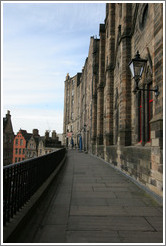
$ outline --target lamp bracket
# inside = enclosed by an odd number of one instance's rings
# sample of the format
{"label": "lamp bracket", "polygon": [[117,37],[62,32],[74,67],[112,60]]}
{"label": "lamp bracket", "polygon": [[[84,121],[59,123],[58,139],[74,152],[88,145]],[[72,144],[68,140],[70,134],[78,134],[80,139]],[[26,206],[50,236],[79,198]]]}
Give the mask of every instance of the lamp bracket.
{"label": "lamp bracket", "polygon": [[159,95],[158,86],[154,86],[156,87],[153,89],[146,89],[137,87],[136,89],[139,91],[151,91],[155,92],[155,96],[157,97]]}

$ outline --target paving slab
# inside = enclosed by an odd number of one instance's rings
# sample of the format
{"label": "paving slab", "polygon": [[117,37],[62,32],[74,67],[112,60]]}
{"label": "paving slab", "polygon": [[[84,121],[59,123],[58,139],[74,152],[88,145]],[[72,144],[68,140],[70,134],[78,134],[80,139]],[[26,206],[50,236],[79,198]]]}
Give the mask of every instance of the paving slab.
{"label": "paving slab", "polygon": [[94,231],[90,230],[92,231],[67,231],[66,236],[66,241],[69,243],[111,243],[109,242],[115,243],[119,243],[120,237],[119,239],[119,235],[117,231]]}
{"label": "paving slab", "polygon": [[139,243],[162,243],[162,236],[163,238],[162,232],[157,232],[135,231],[132,233],[127,232],[129,231],[119,231],[118,233],[121,239],[121,242],[124,243],[134,243],[139,241]]}
{"label": "paving slab", "polygon": [[70,216],[68,223],[67,230],[77,231],[84,230],[97,230],[95,231],[102,230],[116,231],[121,230],[128,230],[129,232],[130,233],[134,231],[155,231],[153,227],[147,221],[144,217],[128,216],[118,216],[114,215],[116,216]]}
{"label": "paving slab", "polygon": [[53,182],[31,217],[15,240],[14,243],[106,243],[162,243],[163,237],[162,233],[163,229],[163,208],[147,194],[126,177],[106,163],[88,154],[78,152],[77,150],[69,150],[66,164],[61,173],[57,176],[57,181]]}
{"label": "paving slab", "polygon": [[122,216],[127,215],[127,212],[123,206],[90,206],[72,206],[70,211],[70,215],[81,216],[108,216],[113,215]]}
{"label": "paving slab", "polygon": [[103,198],[97,198],[87,197],[89,198],[81,197],[74,197],[76,198],[72,198],[71,202],[71,206],[96,206],[96,207],[99,206],[107,206],[109,205],[107,201],[107,199]]}

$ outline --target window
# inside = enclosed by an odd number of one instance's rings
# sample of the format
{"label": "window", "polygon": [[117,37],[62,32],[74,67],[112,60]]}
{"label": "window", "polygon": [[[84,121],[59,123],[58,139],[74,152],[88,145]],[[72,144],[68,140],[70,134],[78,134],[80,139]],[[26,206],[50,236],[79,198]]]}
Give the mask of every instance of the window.
{"label": "window", "polygon": [[19,163],[21,160],[21,158],[18,158]]}
{"label": "window", "polygon": [[[151,118],[152,120],[153,114],[153,93],[152,95],[153,92],[152,91],[148,91],[148,142],[150,142],[151,138],[151,134],[150,123]],[[150,89],[151,89],[151,84],[147,87]]]}
{"label": "window", "polygon": [[23,144],[23,139],[20,139],[20,146],[24,145]]}
{"label": "window", "polygon": [[17,156],[15,159],[15,164],[17,161]]}
{"label": "window", "polygon": [[16,148],[15,150],[15,154],[18,154],[18,149]]}
{"label": "window", "polygon": [[143,12],[142,18],[142,22],[141,25],[142,23],[142,27],[143,29],[145,25],[147,20],[148,12],[148,4],[146,4],[146,5]]}
{"label": "window", "polygon": [[25,149],[23,149],[23,154],[25,154]]}
{"label": "window", "polygon": [[145,2],[142,6],[141,11],[140,9],[139,21],[139,25],[141,32],[145,27],[147,22],[148,16],[148,4],[146,3]]}
{"label": "window", "polygon": [[21,154],[21,149],[19,149],[19,154]]}
{"label": "window", "polygon": [[151,141],[151,135],[150,122],[153,116],[153,91],[150,91],[151,87],[152,89],[152,84],[149,84],[147,87],[148,90],[143,92],[139,91],[138,94],[138,114],[137,112],[138,120],[138,142],[143,144],[147,143]]}
{"label": "window", "polygon": [[18,140],[17,138],[15,143],[16,143],[17,146],[18,144]]}

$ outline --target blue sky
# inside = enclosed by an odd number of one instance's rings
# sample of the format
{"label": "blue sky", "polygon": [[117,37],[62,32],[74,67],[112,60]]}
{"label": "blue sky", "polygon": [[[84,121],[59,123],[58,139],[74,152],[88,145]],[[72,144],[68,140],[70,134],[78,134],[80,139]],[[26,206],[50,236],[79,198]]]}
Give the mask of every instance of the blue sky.
{"label": "blue sky", "polygon": [[9,109],[12,116],[13,129],[16,134],[20,128],[25,129],[30,132],[35,128],[39,128],[39,132],[42,136],[46,130],[55,130],[59,133],[63,133],[63,114],[64,92],[64,82],[67,72],[72,76],[81,71],[88,53],[91,36],[98,36],[100,23],[104,23],[105,15],[105,3],[59,3],[55,2],[51,3],[46,2],[42,3],[23,2],[15,3],[3,3],[3,76],[2,80],[3,104],[3,117]]}

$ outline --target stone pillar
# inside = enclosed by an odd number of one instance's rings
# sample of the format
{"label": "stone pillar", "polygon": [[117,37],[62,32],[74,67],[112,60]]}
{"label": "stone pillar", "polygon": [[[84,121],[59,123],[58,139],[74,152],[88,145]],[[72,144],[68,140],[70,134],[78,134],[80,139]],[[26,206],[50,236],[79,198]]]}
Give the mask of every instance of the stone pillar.
{"label": "stone pillar", "polygon": [[99,47],[99,41],[98,39],[94,39],[93,46],[93,80],[92,97],[92,136],[91,141],[93,145],[96,144],[97,130],[97,92],[98,74],[98,65],[99,60],[98,55],[99,55],[98,51]]}
{"label": "stone pillar", "polygon": [[63,144],[66,145],[66,140],[67,128],[66,130],[67,126],[67,111],[69,111],[69,105],[67,105],[67,99],[68,95],[67,92],[68,82],[70,78],[69,74],[67,74],[66,79],[64,83],[65,86],[64,91],[64,110],[63,125]]}
{"label": "stone pillar", "polygon": [[161,196],[163,192],[163,54],[163,20],[163,8],[162,4],[154,4],[154,55],[153,62],[154,66],[153,75],[154,78],[153,87],[157,85],[159,89],[159,93],[158,97],[153,96],[154,101],[153,106],[153,115],[154,113],[152,120],[150,121],[151,139],[151,181],[150,179],[151,184],[150,188]]}
{"label": "stone pillar", "polygon": [[104,109],[103,105],[104,93],[104,85],[105,75],[104,71],[105,63],[105,26],[104,24],[100,24],[100,32],[99,51],[99,79],[97,89],[97,143],[98,145],[102,145],[103,143],[103,115]]}
{"label": "stone pillar", "polygon": [[122,59],[122,65],[121,76],[120,91],[119,95],[120,109],[119,140],[119,145],[126,145],[126,146],[131,144],[131,76],[130,71],[128,65],[131,59],[131,38],[130,34],[131,30],[132,8],[132,4],[128,3],[124,3],[122,6],[122,28],[121,45],[122,55],[121,53]]}
{"label": "stone pillar", "polygon": [[92,136],[91,140],[92,144],[95,144],[96,142],[96,130],[97,116],[97,95],[93,95],[92,100]]}
{"label": "stone pillar", "polygon": [[109,4],[109,11],[108,16],[106,22],[106,40],[105,45],[106,43],[105,51],[106,55],[105,58],[106,78],[106,82],[104,90],[105,110],[105,125],[104,142],[105,146],[114,144],[113,143],[113,101],[114,81],[114,68],[115,48],[115,5],[116,4],[113,3]]}
{"label": "stone pillar", "polygon": [[103,143],[103,93],[104,89],[102,85],[101,84],[98,88],[97,93],[97,143],[98,145],[102,145]]}

